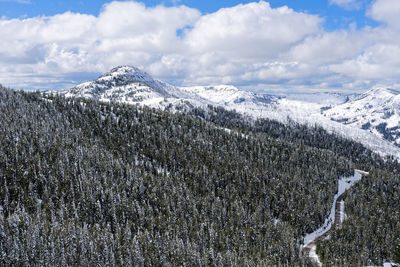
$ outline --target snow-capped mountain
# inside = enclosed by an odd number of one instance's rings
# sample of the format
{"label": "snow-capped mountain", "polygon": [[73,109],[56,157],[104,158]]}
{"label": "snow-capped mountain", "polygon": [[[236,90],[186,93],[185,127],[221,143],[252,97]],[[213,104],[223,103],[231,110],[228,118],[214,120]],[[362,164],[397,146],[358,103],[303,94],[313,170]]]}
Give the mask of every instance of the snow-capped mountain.
{"label": "snow-capped mountain", "polygon": [[69,90],[62,92],[68,97],[75,97],[94,98],[103,101],[112,101],[128,103],[141,103],[147,105],[153,105],[163,101],[167,98],[175,98],[180,99],[188,97],[186,93],[173,86],[158,80],[154,79],[147,73],[142,71],[135,67],[127,66],[121,66],[113,69],[109,72],[101,76],[96,80],[81,84]]}
{"label": "snow-capped mountain", "polygon": [[336,121],[372,132],[377,135],[394,143],[400,146],[400,91],[389,89],[384,89],[380,88],[370,90],[349,102],[336,106],[331,109],[324,111],[324,115]]}
{"label": "snow-capped mountain", "polygon": [[68,97],[77,97],[94,98],[103,101],[112,101],[135,104],[149,105],[155,107],[164,108],[171,105],[182,105],[186,103],[197,106],[205,105],[238,106],[249,104],[268,104],[279,99],[276,97],[259,94],[241,90],[233,86],[228,85],[212,86],[178,87],[153,78],[149,74],[131,66],[120,66],[101,76],[96,80],[84,83],[61,93]]}
{"label": "snow-capped mountain", "polygon": [[330,107],[350,101],[355,98],[359,96],[359,94],[352,94],[333,92],[308,92],[306,93],[292,93],[285,95],[286,98],[290,100],[295,100],[303,102],[316,103],[323,105],[324,109]]}
{"label": "snow-capped mountain", "polygon": [[[112,101],[133,104],[145,105],[158,108],[172,110],[184,110],[193,106],[202,107],[209,105],[219,106],[245,114],[254,118],[266,118],[273,119],[286,123],[288,118],[298,122],[308,124],[312,126],[316,124],[322,126],[327,130],[362,143],[374,151],[384,155],[395,155],[400,158],[400,148],[394,145],[400,143],[399,134],[400,123],[398,114],[400,99],[399,92],[392,90],[372,90],[360,95],[348,95],[325,93],[284,97],[255,93],[239,89],[231,85],[208,86],[178,87],[153,78],[150,74],[130,66],[120,66],[101,76],[97,80],[86,82],[66,91],[58,92],[68,97],[75,97],[94,98],[103,101]],[[388,138],[388,129],[390,134],[394,138]]]}
{"label": "snow-capped mountain", "polygon": [[229,106],[247,102],[254,103],[262,103],[269,104],[277,100],[278,98],[270,95],[256,94],[248,91],[240,90],[234,86],[228,85],[220,85],[218,86],[204,86],[184,87],[180,87],[180,89],[191,94],[196,95],[213,103],[221,105],[225,105]]}

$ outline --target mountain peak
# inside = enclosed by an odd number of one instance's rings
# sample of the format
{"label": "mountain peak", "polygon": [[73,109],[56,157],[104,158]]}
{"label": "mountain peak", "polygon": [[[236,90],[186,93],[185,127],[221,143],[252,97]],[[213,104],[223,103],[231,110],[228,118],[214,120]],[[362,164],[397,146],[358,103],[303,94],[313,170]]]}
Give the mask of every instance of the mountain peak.
{"label": "mountain peak", "polygon": [[139,69],[139,68],[127,65],[123,65],[114,68],[99,77],[98,79],[78,85],[64,93],[68,96],[89,97],[103,100],[128,101],[139,101],[147,99],[158,99],[171,96],[170,95],[173,90],[173,86],[157,80],[155,79],[149,74]]}
{"label": "mountain peak", "polygon": [[144,71],[142,71],[138,68],[134,66],[128,65],[119,65],[121,66],[117,66],[113,68],[109,71],[109,73],[125,71],[126,72],[138,71],[142,72]]}
{"label": "mountain peak", "polygon": [[150,83],[154,84],[156,82],[155,81],[151,75],[143,71],[136,67],[125,65],[121,66],[119,66],[114,68],[110,71],[105,74],[100,76],[98,80],[103,81],[113,81],[117,83],[120,82],[124,83],[129,82],[139,82]]}
{"label": "mountain peak", "polygon": [[145,72],[134,66],[128,65],[123,65],[112,68],[109,72],[101,76],[104,76],[113,74],[116,75],[127,75],[137,73],[150,76],[149,74]]}
{"label": "mountain peak", "polygon": [[118,66],[113,68],[108,72],[107,72],[101,76],[114,75],[129,75],[135,73],[140,73],[149,75],[147,73],[143,71],[136,67],[127,65],[121,65],[123,66]]}

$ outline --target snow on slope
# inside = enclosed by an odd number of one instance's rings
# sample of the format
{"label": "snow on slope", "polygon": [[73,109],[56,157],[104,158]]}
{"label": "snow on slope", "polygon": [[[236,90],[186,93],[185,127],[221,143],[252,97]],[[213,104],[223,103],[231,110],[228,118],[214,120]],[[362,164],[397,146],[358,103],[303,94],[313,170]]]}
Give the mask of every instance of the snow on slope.
{"label": "snow on slope", "polygon": [[337,199],[348,189],[350,188],[356,183],[362,179],[362,174],[356,171],[355,171],[353,176],[347,177],[341,177],[341,178],[338,182],[338,192],[335,194],[330,213],[328,218],[327,218],[322,226],[313,232],[305,235],[303,242],[304,246],[305,247],[322,235],[330,230],[335,220],[335,208]]}
{"label": "snow on slope", "polygon": [[68,97],[77,97],[94,98],[103,101],[113,101],[134,104],[139,104],[155,106],[164,106],[168,103],[164,100],[169,99],[179,99],[192,98],[194,97],[180,90],[176,87],[152,78],[148,73],[142,71],[137,68],[129,66],[121,66],[113,69],[109,72],[101,76],[96,80],[81,84],[69,90],[61,92],[63,94]]}
{"label": "snow on slope", "polygon": [[384,89],[380,88],[370,90],[353,100],[325,111],[324,115],[336,121],[369,131],[381,137],[400,145],[400,91],[389,89]]}
{"label": "snow on slope", "polygon": [[278,98],[273,96],[257,94],[248,91],[240,90],[234,86],[228,85],[221,85],[217,86],[205,86],[183,87],[179,88],[184,91],[201,97],[207,100],[211,103],[228,106],[234,105],[238,105],[244,103],[261,103],[268,104],[276,100]]}
{"label": "snow on slope", "polygon": [[134,67],[128,66],[120,66],[101,76],[96,80],[81,84],[69,90],[60,92],[68,97],[79,97],[94,98],[103,101],[113,101],[134,104],[148,105],[154,107],[161,108],[165,108],[169,106],[190,104],[196,106],[212,105],[223,106],[227,108],[235,106],[235,107],[264,104],[268,104],[278,99],[277,97],[253,93],[241,90],[233,86],[226,85],[212,86],[177,87],[161,81],[153,79],[150,75]]}
{"label": "snow on slope", "polygon": [[[397,91],[389,90],[380,92],[376,91],[370,91],[358,97],[354,96],[349,97],[339,94],[321,93],[317,95],[301,95],[286,97],[281,97],[244,91],[230,85],[210,86],[177,87],[155,79],[145,72],[130,66],[120,66],[101,76],[96,80],[81,84],[69,90],[58,92],[68,97],[77,97],[94,98],[103,101],[112,101],[133,104],[145,105],[163,109],[175,110],[185,107],[196,106],[203,107],[208,105],[221,106],[229,110],[233,110],[250,116],[254,118],[265,118],[274,119],[285,123],[289,117],[296,121],[313,126],[317,124],[332,132],[360,142],[381,155],[394,155],[400,158],[400,148],[383,139],[383,135],[373,129],[380,129],[379,124],[383,119],[390,126],[400,125],[398,118],[398,108],[400,101]],[[371,121],[371,125],[379,125],[368,131],[361,128],[365,121]],[[335,107],[325,111],[327,105]],[[369,108],[369,102],[373,103],[373,108]],[[368,112],[367,117],[361,113]],[[347,102],[337,105],[343,101]]]}
{"label": "snow on slope", "polygon": [[152,79],[150,75],[141,71],[133,67],[123,66],[112,69],[110,72],[99,77],[97,80],[81,84],[69,90],[62,92],[64,94],[68,97],[78,97],[93,98],[105,101],[134,102],[153,101],[157,99],[161,100],[165,97],[169,96],[169,94],[162,83]]}
{"label": "snow on slope", "polygon": [[303,102],[314,103],[318,103],[326,107],[327,107],[344,103],[353,99],[359,96],[359,94],[348,94],[333,92],[310,92],[308,93],[291,93],[286,95],[286,98],[291,100],[295,100]]}

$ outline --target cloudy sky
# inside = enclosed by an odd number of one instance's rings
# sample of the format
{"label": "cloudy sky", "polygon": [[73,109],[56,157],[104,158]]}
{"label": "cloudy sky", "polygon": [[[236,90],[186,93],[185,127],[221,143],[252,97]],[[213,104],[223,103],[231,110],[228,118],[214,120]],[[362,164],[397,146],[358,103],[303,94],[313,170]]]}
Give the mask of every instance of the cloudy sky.
{"label": "cloudy sky", "polygon": [[114,1],[0,0],[0,84],[19,89],[65,89],[86,80],[90,80],[118,65],[134,65],[150,73],[155,77],[177,85],[232,84],[242,88],[269,92],[316,91],[362,91],[378,86],[400,88],[400,0],[277,0],[253,2],[249,1],[181,0]]}

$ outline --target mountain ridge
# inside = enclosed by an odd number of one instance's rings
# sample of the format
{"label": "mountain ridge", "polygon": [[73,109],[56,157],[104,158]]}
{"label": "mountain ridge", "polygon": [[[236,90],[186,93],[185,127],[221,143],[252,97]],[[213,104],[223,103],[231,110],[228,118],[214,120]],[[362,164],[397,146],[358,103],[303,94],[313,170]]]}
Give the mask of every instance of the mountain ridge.
{"label": "mountain ridge", "polygon": [[328,116],[333,120],[371,132],[400,146],[400,91],[389,88],[374,88],[364,93],[358,97],[346,103],[336,106],[331,109],[324,111],[324,116]]}
{"label": "mountain ridge", "polygon": [[[314,97],[317,101],[307,101],[312,96],[304,96],[298,99],[257,93],[239,89],[231,85],[200,86],[180,87],[155,79],[149,74],[135,67],[125,65],[117,67],[102,75],[98,79],[78,85],[68,90],[57,92],[68,97],[76,97],[93,98],[107,102],[113,101],[123,103],[144,105],[173,111],[186,110],[195,107],[205,107],[209,105],[219,106],[244,114],[253,118],[266,118],[273,119],[286,123],[289,118],[301,123],[311,125],[318,124],[327,130],[362,143],[374,151],[384,155],[394,155],[400,159],[400,121],[399,108],[393,111],[393,104],[400,108],[400,92],[394,89],[374,88],[360,95],[351,94],[347,96],[334,94],[328,94]],[[386,120],[381,118],[387,116]]]}
{"label": "mountain ridge", "polygon": [[132,104],[141,104],[148,105],[159,108],[164,108],[170,105],[182,105],[187,102],[194,106],[215,105],[229,106],[235,104],[247,103],[268,104],[280,98],[274,96],[254,93],[247,91],[241,90],[232,85],[200,86],[180,87],[155,79],[146,72],[132,66],[125,65],[113,68],[112,70],[102,75],[95,80],[83,83],[60,93],[68,97],[89,97],[105,101],[110,101],[112,100]]}

